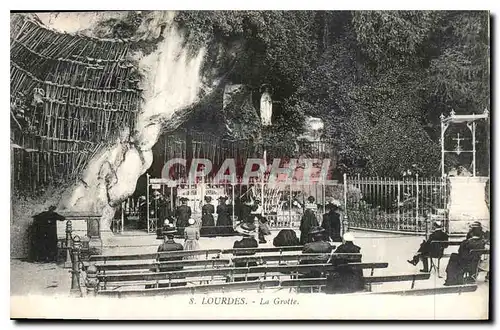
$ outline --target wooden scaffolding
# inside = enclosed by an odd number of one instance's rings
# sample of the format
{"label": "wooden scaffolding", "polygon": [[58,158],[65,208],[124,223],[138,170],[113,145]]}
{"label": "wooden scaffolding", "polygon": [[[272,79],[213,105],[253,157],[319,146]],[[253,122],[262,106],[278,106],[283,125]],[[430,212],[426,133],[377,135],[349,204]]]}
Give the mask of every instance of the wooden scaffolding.
{"label": "wooden scaffolding", "polygon": [[141,97],[141,91],[138,87],[139,77],[137,70],[127,59],[131,43],[126,40],[98,39],[85,36],[57,32],[43,26],[34,16],[18,14],[11,17],[11,58],[10,62],[11,100],[11,153],[13,189],[28,192],[35,192],[50,184],[59,184],[79,175],[93,155],[112,135],[116,134],[125,127],[133,128]]}

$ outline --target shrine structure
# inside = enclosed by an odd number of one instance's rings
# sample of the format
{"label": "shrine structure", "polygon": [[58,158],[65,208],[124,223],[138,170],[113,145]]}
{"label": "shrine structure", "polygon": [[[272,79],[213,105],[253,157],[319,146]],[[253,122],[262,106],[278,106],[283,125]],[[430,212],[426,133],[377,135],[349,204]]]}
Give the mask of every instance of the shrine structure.
{"label": "shrine structure", "polygon": [[[481,114],[457,115],[453,110],[448,117],[441,115],[441,170],[443,178],[448,176],[449,186],[448,218],[449,222],[448,230],[452,234],[462,234],[468,231],[470,223],[477,221],[481,222],[484,228],[490,229],[490,217],[489,210],[486,203],[486,184],[490,178],[486,176],[477,176],[476,157],[476,131],[477,121],[482,120],[488,121],[489,114],[487,109]],[[453,138],[456,144],[454,149],[446,149],[445,144],[445,134],[450,125],[465,123],[471,134],[472,144],[472,149],[465,149],[461,142],[465,140],[458,132],[456,138]],[[445,156],[450,153],[454,153],[457,155],[464,153],[472,153],[471,173],[465,166],[461,166],[459,171],[452,169],[447,176],[445,166]]]}

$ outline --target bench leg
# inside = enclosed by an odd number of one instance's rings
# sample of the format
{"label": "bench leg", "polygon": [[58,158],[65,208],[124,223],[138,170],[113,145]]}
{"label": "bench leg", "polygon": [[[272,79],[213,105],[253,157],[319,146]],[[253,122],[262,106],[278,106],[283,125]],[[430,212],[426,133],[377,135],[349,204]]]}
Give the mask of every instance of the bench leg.
{"label": "bench leg", "polygon": [[414,277],[413,277],[411,285],[411,289],[414,289],[415,283],[416,278]]}

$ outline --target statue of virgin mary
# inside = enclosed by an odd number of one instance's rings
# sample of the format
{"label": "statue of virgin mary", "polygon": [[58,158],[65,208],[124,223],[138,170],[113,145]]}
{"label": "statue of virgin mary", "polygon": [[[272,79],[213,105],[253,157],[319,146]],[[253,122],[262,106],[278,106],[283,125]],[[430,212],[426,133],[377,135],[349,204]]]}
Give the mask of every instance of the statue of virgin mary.
{"label": "statue of virgin mary", "polygon": [[260,104],[261,121],[263,126],[269,126],[273,123],[271,123],[272,113],[272,99],[268,88],[266,87],[261,97]]}

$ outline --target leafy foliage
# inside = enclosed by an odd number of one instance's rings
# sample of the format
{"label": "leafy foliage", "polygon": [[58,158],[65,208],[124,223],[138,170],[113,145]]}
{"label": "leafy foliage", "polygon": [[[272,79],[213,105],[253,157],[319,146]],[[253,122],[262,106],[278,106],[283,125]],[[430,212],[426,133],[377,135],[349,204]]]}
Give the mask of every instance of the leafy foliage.
{"label": "leafy foliage", "polygon": [[[272,129],[263,131],[264,146],[283,146],[289,154],[294,152],[295,138],[299,134],[305,116],[321,117],[325,123],[324,139],[329,140],[337,146],[342,166],[346,170],[374,175],[400,176],[405,169],[417,167],[422,174],[434,175],[440,172],[439,131],[439,115],[454,110],[458,113],[482,112],[489,105],[489,18],[487,12],[431,11],[365,11],[349,12],[218,11],[214,12],[181,12],[176,19],[186,32],[188,41],[194,45],[213,42],[223,43],[231,52],[236,53],[237,62],[229,80],[258,88],[262,83],[270,83],[274,89],[274,100],[279,101]],[[487,130],[478,129],[478,150],[487,153]],[[488,169],[489,157],[478,157],[479,169]]]}

